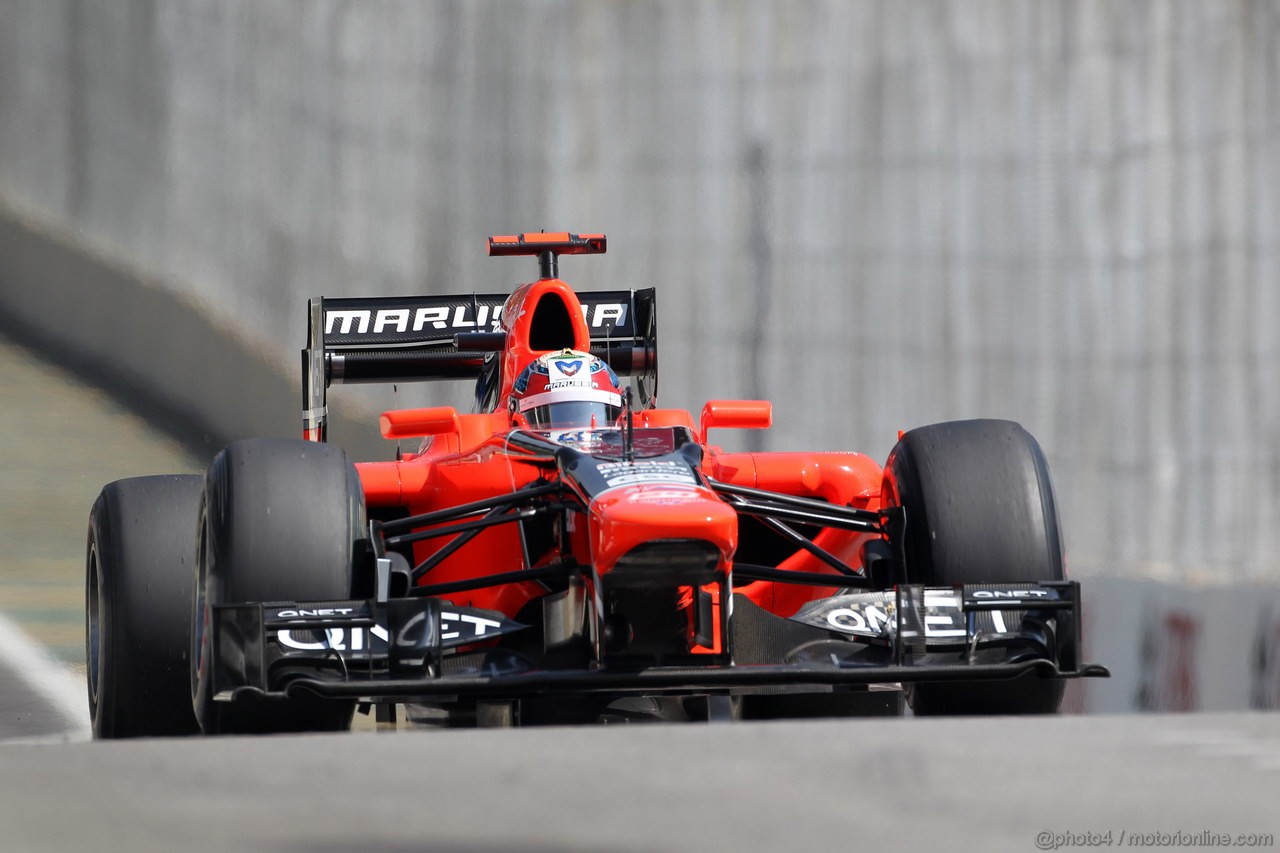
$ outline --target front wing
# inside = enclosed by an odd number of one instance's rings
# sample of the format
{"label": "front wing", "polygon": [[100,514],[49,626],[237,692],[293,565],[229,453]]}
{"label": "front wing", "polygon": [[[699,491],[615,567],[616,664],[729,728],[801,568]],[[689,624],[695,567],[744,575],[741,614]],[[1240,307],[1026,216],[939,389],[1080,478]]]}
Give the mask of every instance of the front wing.
{"label": "front wing", "polygon": [[504,650],[492,641],[527,627],[491,611],[455,607],[434,598],[228,605],[214,606],[212,660],[215,700],[232,701],[248,695],[280,698],[301,693],[371,702],[517,698],[539,695],[620,694],[666,695],[747,692],[757,688],[802,685],[851,686],[907,682],[1000,680],[1032,675],[1049,678],[1107,677],[1107,668],[1080,661],[1080,592],[1076,582],[1048,582],[1040,584],[985,584],[936,589],[907,584],[885,592],[852,592],[813,602],[791,619],[826,632],[827,640],[810,640],[787,652],[778,662],[740,665],[609,667],[557,670],[539,669],[530,658]]}

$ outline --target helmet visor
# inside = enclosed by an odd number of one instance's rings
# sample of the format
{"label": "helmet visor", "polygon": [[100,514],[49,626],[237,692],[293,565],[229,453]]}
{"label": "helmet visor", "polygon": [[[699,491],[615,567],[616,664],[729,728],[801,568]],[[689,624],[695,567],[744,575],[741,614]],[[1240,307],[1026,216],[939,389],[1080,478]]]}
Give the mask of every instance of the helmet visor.
{"label": "helmet visor", "polygon": [[621,408],[594,401],[566,401],[533,408],[524,413],[531,426],[551,429],[574,428],[609,427],[614,426],[621,413]]}

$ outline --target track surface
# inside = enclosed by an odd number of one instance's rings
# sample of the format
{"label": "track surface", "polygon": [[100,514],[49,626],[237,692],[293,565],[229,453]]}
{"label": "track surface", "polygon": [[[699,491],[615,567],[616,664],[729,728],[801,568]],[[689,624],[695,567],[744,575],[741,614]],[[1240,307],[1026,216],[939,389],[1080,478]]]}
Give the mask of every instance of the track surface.
{"label": "track surface", "polygon": [[734,850],[1034,850],[1039,832],[1280,833],[1274,798],[1280,786],[1280,719],[1275,714],[955,720],[864,720],[833,722],[625,726],[588,729],[436,731],[301,737],[0,746],[0,820],[7,850],[102,849],[148,851],[260,850],[286,853],[350,851]]}
{"label": "track surface", "polygon": [[101,483],[124,475],[200,469],[202,464],[95,391],[41,365],[23,351],[0,344],[8,373],[0,383],[0,431],[8,448],[0,490],[0,535],[5,543],[0,579],[0,850],[267,851],[429,851],[917,849],[1034,851],[1063,833],[1253,833],[1280,834],[1274,803],[1280,787],[1280,716],[1259,714],[956,720],[868,720],[491,731],[404,731],[309,737],[85,743],[81,642],[81,568],[85,514]]}
{"label": "track surface", "polygon": [[85,539],[89,509],[103,484],[127,476],[202,471],[209,459],[198,459],[167,435],[119,405],[103,391],[81,383],[63,371],[49,366],[26,350],[0,338],[0,516],[0,612],[5,613],[62,660],[80,665],[84,656],[83,585]]}
{"label": "track surface", "polygon": [[[117,478],[151,473],[197,471],[205,464],[162,432],[117,404],[110,396],[46,364],[26,350],[0,338],[0,498],[0,739],[37,737],[65,733],[83,737],[88,722],[84,685],[83,561],[88,510],[102,485]],[[0,840],[0,849],[11,849]]]}

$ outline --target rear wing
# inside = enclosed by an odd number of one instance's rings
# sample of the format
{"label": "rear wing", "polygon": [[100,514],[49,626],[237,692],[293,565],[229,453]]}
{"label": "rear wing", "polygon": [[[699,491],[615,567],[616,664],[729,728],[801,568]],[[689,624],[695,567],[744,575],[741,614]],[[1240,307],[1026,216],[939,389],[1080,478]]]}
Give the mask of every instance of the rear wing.
{"label": "rear wing", "polygon": [[[312,297],[308,306],[308,345],[302,352],[304,438],[323,442],[327,436],[327,388],[332,384],[376,383],[479,379],[506,341],[501,324],[505,293],[403,297],[343,298]],[[591,336],[591,351],[623,375],[637,377],[642,402],[647,404],[656,391],[656,292],[652,289],[577,293]]]}

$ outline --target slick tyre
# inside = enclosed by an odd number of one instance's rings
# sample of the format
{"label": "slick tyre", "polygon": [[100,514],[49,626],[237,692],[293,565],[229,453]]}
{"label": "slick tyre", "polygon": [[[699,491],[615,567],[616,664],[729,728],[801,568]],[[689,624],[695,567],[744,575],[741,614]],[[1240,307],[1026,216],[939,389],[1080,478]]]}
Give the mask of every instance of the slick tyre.
{"label": "slick tyre", "polygon": [[199,731],[191,706],[187,673],[189,669],[190,602],[196,551],[196,535],[203,478],[197,475],[166,475],[121,480],[105,486],[90,511],[86,563],[86,656],[89,715],[95,739],[188,735]]}
{"label": "slick tyre", "polygon": [[[883,491],[886,506],[900,505],[906,509],[905,582],[935,586],[974,583],[1032,582],[1064,579],[1064,566],[1058,514],[1046,459],[1036,440],[1017,423],[997,420],[973,420],[937,424],[908,431],[893,449],[886,464]],[[1064,681],[1024,677],[1008,682],[974,682],[920,683],[909,688],[909,700],[916,715],[959,714],[1031,714],[1056,712],[1063,696]]]}
{"label": "slick tyre", "polygon": [[214,604],[338,600],[352,597],[367,538],[363,495],[356,471],[342,450],[322,443],[282,439],[254,439],[234,443],[219,453],[207,471],[199,514],[200,528],[193,594],[189,606],[193,614],[192,655],[189,699],[205,734],[332,731],[349,729],[355,703],[299,696],[284,700],[240,699],[232,703],[214,701],[211,617]]}

